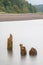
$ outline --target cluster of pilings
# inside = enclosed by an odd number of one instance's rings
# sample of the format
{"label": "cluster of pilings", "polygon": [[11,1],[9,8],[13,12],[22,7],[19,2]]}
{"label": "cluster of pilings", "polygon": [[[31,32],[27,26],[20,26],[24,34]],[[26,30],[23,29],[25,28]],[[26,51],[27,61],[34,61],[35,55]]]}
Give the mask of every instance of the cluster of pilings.
{"label": "cluster of pilings", "polygon": [[[13,47],[13,37],[11,33],[9,37],[7,40],[7,49],[8,51],[12,51]],[[26,47],[24,46],[22,45],[24,44],[20,44],[20,52],[21,56],[25,56],[27,54]],[[29,52],[29,55],[32,56],[36,56],[37,54],[37,50],[36,49],[32,47]]]}

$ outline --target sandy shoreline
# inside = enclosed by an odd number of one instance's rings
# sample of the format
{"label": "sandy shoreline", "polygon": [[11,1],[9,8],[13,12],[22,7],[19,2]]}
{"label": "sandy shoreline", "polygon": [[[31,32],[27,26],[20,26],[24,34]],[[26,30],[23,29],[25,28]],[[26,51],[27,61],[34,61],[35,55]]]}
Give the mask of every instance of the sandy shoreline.
{"label": "sandy shoreline", "polygon": [[30,14],[0,14],[0,22],[3,21],[10,21],[23,20],[28,20],[39,19],[43,19],[43,14],[34,14],[28,13]]}

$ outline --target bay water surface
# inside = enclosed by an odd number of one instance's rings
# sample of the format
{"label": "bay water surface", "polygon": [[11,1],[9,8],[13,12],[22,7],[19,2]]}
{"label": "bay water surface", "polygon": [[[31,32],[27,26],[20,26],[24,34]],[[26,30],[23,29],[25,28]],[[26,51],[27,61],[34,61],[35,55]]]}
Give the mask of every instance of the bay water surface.
{"label": "bay water surface", "polygon": [[[12,21],[8,22],[10,21],[6,22],[8,21],[4,22],[0,22],[0,65],[43,65],[43,19],[41,20],[34,20],[20,21]],[[11,53],[7,51],[7,40],[10,34],[10,32],[13,36],[13,51]],[[25,57],[21,57],[19,44],[23,44],[26,48],[27,52],[27,55]],[[37,56],[35,57],[30,57],[29,55],[29,51],[31,48],[32,47],[36,48],[37,52]]]}

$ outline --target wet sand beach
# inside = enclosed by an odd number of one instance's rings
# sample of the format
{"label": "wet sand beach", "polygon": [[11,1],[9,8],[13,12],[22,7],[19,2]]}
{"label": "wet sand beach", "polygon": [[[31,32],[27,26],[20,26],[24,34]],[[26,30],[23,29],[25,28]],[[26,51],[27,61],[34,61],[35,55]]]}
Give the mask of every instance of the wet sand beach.
{"label": "wet sand beach", "polygon": [[0,22],[3,21],[11,21],[22,20],[26,20],[39,19],[43,19],[43,14],[39,14],[35,13],[37,14],[32,13],[34,14],[30,13],[28,14],[0,14]]}

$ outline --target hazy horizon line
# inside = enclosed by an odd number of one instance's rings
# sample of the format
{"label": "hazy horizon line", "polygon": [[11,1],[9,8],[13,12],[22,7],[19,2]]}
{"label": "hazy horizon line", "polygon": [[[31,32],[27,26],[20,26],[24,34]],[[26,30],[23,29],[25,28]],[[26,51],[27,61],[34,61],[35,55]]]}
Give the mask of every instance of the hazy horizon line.
{"label": "hazy horizon line", "polygon": [[26,0],[27,2],[33,5],[43,5],[43,2],[38,3],[36,0],[36,4],[33,0],[33,2],[28,0]]}

